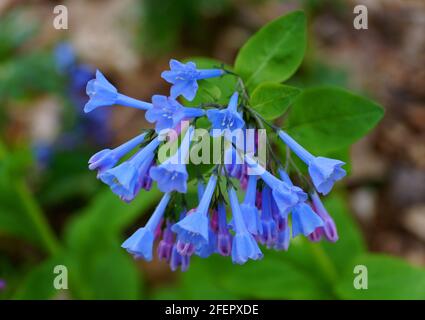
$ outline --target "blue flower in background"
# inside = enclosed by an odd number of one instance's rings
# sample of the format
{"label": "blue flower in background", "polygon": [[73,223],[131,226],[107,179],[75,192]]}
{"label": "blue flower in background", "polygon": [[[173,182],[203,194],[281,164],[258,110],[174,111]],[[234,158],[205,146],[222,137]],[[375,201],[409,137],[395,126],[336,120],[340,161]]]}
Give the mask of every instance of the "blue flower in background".
{"label": "blue flower in background", "polygon": [[335,182],[343,178],[346,174],[345,170],[341,168],[345,163],[339,160],[336,160],[323,157],[315,157],[306,150],[287,134],[281,130],[278,132],[279,136],[297,156],[307,164],[310,176],[317,191],[325,195],[330,192]]}
{"label": "blue flower in background", "polygon": [[174,225],[172,229],[178,236],[181,240],[185,242],[194,244],[196,247],[200,245],[208,243],[209,237],[209,225],[208,216],[207,216],[210,203],[216,186],[217,180],[217,176],[211,174],[211,176],[201,200],[195,212],[186,216],[186,217]]}
{"label": "blue flower in background", "polygon": [[232,261],[238,264],[242,264],[246,263],[249,259],[256,260],[261,259],[263,255],[256,242],[253,236],[249,232],[246,227],[241,211],[235,190],[231,187],[228,191],[229,199],[233,217],[234,223],[235,235],[233,239],[232,250]]}
{"label": "blue flower in background", "polygon": [[169,64],[171,70],[162,72],[161,76],[163,79],[172,84],[170,95],[174,99],[181,95],[187,99],[187,100],[192,101],[196,94],[198,87],[197,80],[199,80],[221,76],[225,74],[225,71],[220,69],[206,69],[204,70],[196,68],[196,64],[193,62],[189,62],[185,64],[178,61],[174,59],[171,59]]}
{"label": "blue flower in background", "polygon": [[171,157],[158,166],[154,167],[150,170],[150,175],[153,180],[157,181],[159,189],[163,192],[177,191],[181,193],[187,193],[187,183],[188,175],[185,164],[187,159],[191,141],[193,136],[194,129],[190,126],[182,142],[180,147],[177,151],[176,154]]}
{"label": "blue flower in background", "polygon": [[122,247],[137,258],[142,258],[147,261],[152,261],[153,244],[155,237],[155,232],[164,214],[169,201],[170,201],[170,194],[166,193],[162,198],[151,217],[150,218],[145,227],[139,229],[130,237],[122,244]]}
{"label": "blue flower in background", "polygon": [[189,119],[203,116],[205,112],[201,109],[195,108],[189,108],[182,106],[179,102],[172,98],[161,95],[154,95],[152,98],[152,103],[153,107],[146,112],[145,117],[148,122],[157,124],[155,125],[156,132],[160,132],[166,129],[175,128],[181,121],[185,119]]}
{"label": "blue flower in background", "polygon": [[212,136],[216,137],[222,134],[226,129],[226,132],[231,132],[237,129],[241,129],[246,125],[241,115],[237,112],[238,100],[238,94],[236,91],[232,96],[230,100],[227,108],[223,110],[216,109],[212,109],[207,111],[207,116],[212,125]]}

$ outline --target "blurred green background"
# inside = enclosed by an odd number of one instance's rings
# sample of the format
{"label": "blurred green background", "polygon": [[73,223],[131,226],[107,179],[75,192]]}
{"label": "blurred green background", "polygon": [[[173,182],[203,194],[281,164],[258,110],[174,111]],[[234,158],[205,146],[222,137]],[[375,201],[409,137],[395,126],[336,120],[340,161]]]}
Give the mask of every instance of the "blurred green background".
{"label": "blurred green background", "polygon": [[[361,2],[369,8],[369,30],[353,29],[353,9],[358,1],[288,0],[114,0],[32,1],[2,0],[0,7],[0,299],[201,299],[205,298],[314,299],[425,299],[425,68],[425,4],[421,1],[374,0]],[[171,273],[167,265],[154,260],[150,263],[135,261],[120,248],[120,243],[145,222],[160,196],[158,191],[144,192],[130,205],[123,203],[87,169],[87,158],[102,148],[118,145],[147,125],[141,112],[118,108],[85,116],[81,110],[85,102],[84,85],[96,67],[101,69],[123,93],[147,101],[153,93],[167,94],[168,86],[159,76],[171,57],[207,56],[232,64],[237,51],[250,36],[269,21],[299,7],[307,13],[309,41],[306,57],[291,83],[300,87],[327,84],[345,87],[377,101],[386,108],[385,118],[373,132],[352,147],[350,154],[350,176],[324,202],[335,219],[341,239],[336,244],[324,243],[313,244],[301,239],[293,240],[288,252],[265,251],[265,259],[242,266],[232,265],[230,259],[214,256],[207,259],[193,258],[188,273]],[[68,6],[69,30],[53,29],[53,8],[59,4]],[[66,265],[69,273],[69,290],[57,290],[52,286],[55,265]],[[358,264],[368,266],[369,290],[355,290],[353,268]],[[70,48],[75,52],[72,69],[62,67],[69,64]]]}

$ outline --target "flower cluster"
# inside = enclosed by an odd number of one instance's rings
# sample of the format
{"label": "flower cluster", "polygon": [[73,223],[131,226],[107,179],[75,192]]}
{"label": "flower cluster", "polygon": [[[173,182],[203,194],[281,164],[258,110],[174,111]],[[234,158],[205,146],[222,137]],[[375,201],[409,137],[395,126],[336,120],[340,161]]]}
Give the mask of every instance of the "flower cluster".
{"label": "flower cluster", "polygon": [[[301,234],[313,241],[318,241],[324,238],[333,242],[338,239],[335,223],[324,207],[318,194],[328,195],[335,182],[346,176],[341,161],[312,155],[285,132],[265,120],[249,106],[249,95],[243,85],[236,88],[227,105],[211,104],[191,108],[183,106],[177,99],[180,95],[191,102],[196,95],[199,80],[215,77],[239,77],[233,73],[222,69],[198,69],[194,62],[182,63],[171,59],[170,70],[162,73],[162,77],[172,85],[170,96],[154,95],[149,103],[123,95],[98,70],[95,78],[87,83],[87,94],[91,97],[84,109],[87,113],[97,108],[115,104],[145,110],[145,119],[156,126],[154,130],[146,130],[134,138],[114,149],[105,149],[93,155],[89,161],[89,168],[97,171],[97,177],[111,188],[113,192],[126,202],[133,200],[142,189],[149,190],[154,182],[163,194],[162,198],[145,226],[139,229],[123,243],[122,247],[137,258],[152,260],[154,245],[157,241],[157,259],[165,260],[173,271],[179,268],[184,272],[188,267],[191,256],[196,255],[205,258],[213,254],[231,257],[233,263],[244,264],[250,259],[257,260],[263,257],[260,245],[277,250],[287,250],[291,239]],[[216,164],[191,178],[187,169],[198,118],[206,118],[210,124],[208,131],[213,139],[220,139],[223,143],[221,154],[222,163]],[[234,132],[238,130],[247,137],[249,129],[263,128],[267,124],[287,147],[287,155],[282,163],[269,144],[267,150],[272,157],[264,166],[252,156],[259,145],[258,135],[254,133],[255,147],[248,148],[246,143],[234,143],[232,139]],[[293,183],[288,173],[291,168],[296,168],[295,162],[290,159],[291,151],[307,165],[310,178],[304,177],[296,170],[298,180],[306,186],[308,193]],[[159,161],[159,148],[169,142],[166,137],[171,131],[182,139],[175,152],[163,161]],[[188,203],[189,181],[197,178],[197,201],[192,205]]]}

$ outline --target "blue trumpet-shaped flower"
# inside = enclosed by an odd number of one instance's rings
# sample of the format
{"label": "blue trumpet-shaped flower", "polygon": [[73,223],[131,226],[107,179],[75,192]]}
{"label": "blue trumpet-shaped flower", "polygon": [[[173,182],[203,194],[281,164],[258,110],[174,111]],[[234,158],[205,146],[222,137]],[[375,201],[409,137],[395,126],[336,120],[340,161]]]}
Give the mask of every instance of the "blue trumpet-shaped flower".
{"label": "blue trumpet-shaped flower", "polygon": [[154,95],[152,98],[152,103],[153,107],[148,110],[145,115],[146,120],[151,123],[156,123],[155,128],[157,132],[167,129],[171,129],[176,127],[182,120],[200,117],[204,115],[204,110],[197,108],[190,108],[182,106],[179,102],[172,98],[161,95]]}
{"label": "blue trumpet-shaped flower", "polygon": [[244,127],[245,123],[241,115],[237,112],[238,98],[238,94],[239,93],[235,92],[230,99],[229,104],[227,108],[223,110],[213,109],[207,111],[207,116],[212,125],[212,136],[216,137],[220,135],[224,132],[231,132],[237,129],[240,129]]}
{"label": "blue trumpet-shaped flower", "polygon": [[323,157],[315,157],[300,145],[296,141],[283,131],[282,130],[278,132],[279,136],[297,156],[307,164],[310,176],[317,191],[325,195],[330,192],[335,182],[341,179],[346,175],[346,171],[342,167],[345,163],[339,160],[331,159]]}
{"label": "blue trumpet-shaped flower", "polygon": [[111,169],[106,170],[99,175],[99,179],[110,186],[111,190],[121,198],[126,201],[132,201],[140,189],[140,183],[143,182],[154,157],[154,152],[160,142],[158,137],[153,140],[145,147],[130,159]]}
{"label": "blue trumpet-shaped flower", "polygon": [[170,268],[172,271],[176,271],[180,266],[182,272],[184,272],[188,269],[190,261],[190,256],[186,255],[187,256],[182,256],[178,251],[177,246],[175,243],[172,249],[170,260]]}
{"label": "blue trumpet-shaped flower", "polygon": [[251,157],[246,156],[245,158],[249,167],[254,173],[258,173],[263,180],[272,190],[272,194],[282,216],[286,217],[293,207],[300,203],[306,201],[308,197],[306,193],[300,188],[281,180],[274,176],[255,161]]}
{"label": "blue trumpet-shaped flower", "polygon": [[259,238],[262,244],[265,244],[269,248],[273,247],[277,239],[278,235],[278,231],[276,223],[272,216],[272,202],[271,191],[270,187],[266,186],[262,190],[262,211],[261,216],[262,232]]}
{"label": "blue trumpet-shaped flower", "polygon": [[209,237],[209,230],[208,211],[211,200],[216,186],[217,180],[217,176],[213,174],[210,178],[204,193],[200,202],[195,212],[186,216],[186,217],[177,223],[172,227],[172,231],[175,232],[180,240],[186,243],[191,243],[195,245],[195,247],[208,243]]}
{"label": "blue trumpet-shaped flower", "polygon": [[258,178],[254,175],[250,175],[248,179],[248,184],[244,200],[240,205],[241,210],[244,220],[246,226],[249,232],[254,235],[258,235],[262,233],[262,225],[260,219],[260,215],[258,210],[255,204],[256,198],[257,186],[257,182]]}
{"label": "blue trumpet-shaped flower", "polygon": [[105,77],[98,69],[96,72],[96,78],[91,80],[87,83],[86,92],[90,99],[85,105],[84,110],[87,113],[99,107],[110,106],[115,104],[119,104],[124,106],[131,107],[143,110],[149,109],[153,106],[149,103],[145,102],[120,94],[117,90]]}
{"label": "blue trumpet-shaped flower", "polygon": [[288,220],[287,218],[283,218],[283,223],[282,221],[283,227],[279,231],[278,233],[277,240],[274,246],[274,249],[279,250],[283,250],[287,251],[289,247],[290,243],[290,230],[288,224]]}
{"label": "blue trumpet-shaped flower", "polygon": [[217,252],[223,256],[227,256],[231,254],[232,242],[232,236],[229,231],[228,224],[227,226],[226,211],[225,205],[222,201],[218,205],[218,224],[217,247]]}
{"label": "blue trumpet-shaped flower", "polygon": [[[323,226],[324,224],[323,220],[315,213],[309,205],[304,202],[302,202],[293,207],[292,212],[292,236],[295,237],[299,234],[304,234],[302,235],[308,236],[314,232],[318,228]],[[285,181],[289,185],[293,186],[293,184],[287,173],[283,169],[279,169],[279,173],[283,181]]]}
{"label": "blue trumpet-shaped flower", "polygon": [[296,206],[292,209],[292,236],[295,237],[299,234],[303,234],[304,236],[308,236],[315,231],[316,228],[323,227],[324,223],[322,219],[315,213],[309,205],[305,203],[301,203]]}
{"label": "blue trumpet-shaped flower", "polygon": [[156,167],[152,167],[150,171],[150,175],[153,180],[157,181],[159,189],[163,192],[177,191],[181,193],[187,193],[187,184],[188,174],[186,168],[186,162],[190,147],[190,142],[193,136],[194,129],[190,126],[182,142],[180,147],[175,154],[160,165]]}
{"label": "blue trumpet-shaped flower", "polygon": [[250,234],[246,226],[242,215],[237,196],[235,190],[231,187],[228,191],[229,198],[230,204],[232,211],[234,223],[235,235],[233,239],[232,248],[232,259],[233,263],[242,264],[246,263],[249,259],[256,260],[261,259],[263,255],[256,242],[252,234]]}
{"label": "blue trumpet-shaped flower", "polygon": [[178,61],[174,59],[171,59],[169,64],[171,70],[163,72],[161,76],[168,82],[172,84],[170,95],[174,99],[181,95],[185,97],[187,100],[192,101],[196,94],[198,87],[197,80],[200,80],[209,78],[218,77],[224,74],[224,70],[218,69],[197,69],[195,62],[189,62],[185,64]]}
{"label": "blue trumpet-shaped flower", "polygon": [[155,232],[159,225],[163,216],[167,206],[170,199],[170,194],[166,193],[162,198],[151,217],[150,218],[145,227],[139,229],[130,237],[122,244],[122,247],[137,258],[142,258],[148,261],[152,261],[153,244],[155,237]]}
{"label": "blue trumpet-shaped flower", "polygon": [[89,160],[89,170],[98,170],[98,175],[103,172],[113,167],[117,164],[120,159],[136,147],[144,141],[146,134],[147,133],[143,133],[137,136],[116,148],[111,150],[112,149],[105,149],[98,152],[92,156]]}
{"label": "blue trumpet-shaped flower", "polygon": [[157,250],[158,259],[161,260],[159,261],[164,260],[168,262],[170,261],[172,251],[174,242],[174,235],[172,231],[171,230],[171,223],[168,219],[166,222],[166,226],[163,232],[163,237],[161,241],[159,242]]}
{"label": "blue trumpet-shaped flower", "polygon": [[334,221],[327,211],[320,199],[319,195],[315,192],[310,194],[310,196],[314,212],[323,220],[324,224],[322,227],[318,227],[313,233],[310,238],[310,240],[319,241],[323,235],[325,236],[328,241],[332,242],[336,242],[339,238],[336,226]]}

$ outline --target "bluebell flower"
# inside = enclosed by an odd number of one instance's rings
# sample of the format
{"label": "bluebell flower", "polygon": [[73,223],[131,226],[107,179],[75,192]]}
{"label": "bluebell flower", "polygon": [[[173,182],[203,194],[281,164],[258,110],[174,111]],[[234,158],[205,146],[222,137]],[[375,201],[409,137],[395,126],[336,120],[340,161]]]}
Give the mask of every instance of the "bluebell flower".
{"label": "bluebell flower", "polygon": [[151,108],[152,104],[129,97],[119,93],[115,87],[109,82],[98,69],[96,72],[96,78],[91,80],[87,83],[86,92],[90,99],[85,105],[84,110],[87,113],[99,107],[110,106],[115,104],[119,104],[125,106],[139,109],[143,110],[147,110]]}
{"label": "bluebell flower", "polygon": [[172,249],[170,261],[170,268],[172,271],[176,271],[180,266],[182,272],[183,272],[187,271],[190,261],[190,256],[183,256],[178,252],[176,244],[175,243]]}
{"label": "bluebell flower", "polygon": [[76,62],[76,58],[74,50],[71,44],[67,42],[62,42],[58,44],[57,44],[54,49],[54,57],[57,69],[60,73],[65,73],[75,66]]}
{"label": "bluebell flower", "polygon": [[223,133],[227,134],[237,129],[241,129],[246,125],[241,115],[237,112],[238,100],[238,94],[236,91],[232,96],[230,100],[227,108],[222,110],[216,109],[211,109],[207,111],[207,116],[212,125],[211,135],[215,138]]}
{"label": "bluebell flower", "polygon": [[218,224],[217,247],[217,252],[223,256],[227,256],[231,254],[232,242],[232,236],[229,231],[229,228],[227,224],[225,203],[219,201],[218,208]]}
{"label": "bluebell flower", "polygon": [[322,227],[318,227],[311,235],[310,239],[314,241],[319,241],[323,235],[328,241],[332,242],[336,242],[339,238],[336,226],[334,221],[327,211],[322,202],[319,196],[316,192],[312,192],[310,195],[314,212],[323,220],[324,224]]}
{"label": "bluebell flower", "polygon": [[283,250],[287,251],[289,247],[290,243],[290,229],[288,223],[288,219],[286,218],[282,218],[283,220],[283,227],[281,228],[280,229],[278,233],[277,240],[274,246],[274,249],[279,250]]}
{"label": "bluebell flower", "polygon": [[161,75],[163,79],[172,84],[170,96],[174,99],[181,95],[187,99],[187,100],[192,101],[196,94],[198,87],[197,80],[200,80],[209,78],[218,77],[224,74],[224,70],[218,69],[197,69],[195,62],[189,62],[185,64],[178,61],[174,59],[171,59],[169,64],[171,70],[167,71],[164,71]]}
{"label": "bluebell flower", "polygon": [[[237,178],[235,179],[240,179],[243,173],[243,160],[238,153],[235,148],[231,147],[230,147],[225,150],[224,155],[224,161],[225,169],[230,177]],[[224,169],[223,172],[224,174]]]}
{"label": "bluebell flower", "polygon": [[132,201],[140,189],[140,182],[147,173],[147,168],[151,165],[155,150],[158,146],[160,142],[159,138],[157,136],[145,147],[128,160],[113,168],[105,171],[99,175],[99,179],[106,184],[109,185],[112,191],[126,201]]}
{"label": "bluebell flower", "polygon": [[264,186],[262,193],[262,209],[261,216],[262,232],[259,237],[261,243],[266,245],[269,248],[273,247],[277,239],[278,235],[278,231],[276,223],[272,215],[272,203],[271,190],[269,186]]}
{"label": "bluebell flower", "polygon": [[249,167],[253,172],[258,174],[263,180],[272,190],[272,194],[282,216],[285,218],[294,206],[307,200],[308,196],[301,188],[291,185],[286,182],[279,179],[266,170],[254,160],[247,156],[245,158]]}
{"label": "bluebell flower", "polygon": [[147,261],[152,261],[153,244],[155,237],[155,232],[158,227],[165,212],[167,206],[170,199],[170,193],[165,193],[149,220],[145,226],[139,229],[122,244],[122,248],[126,249],[129,253],[133,255],[137,258],[142,258]]}
{"label": "bluebell flower", "polygon": [[246,227],[241,211],[236,193],[232,186],[228,191],[230,206],[231,206],[234,224],[235,234],[232,245],[232,259],[233,263],[242,264],[246,263],[249,259],[256,260],[261,259],[263,255],[256,242],[253,236]]}
{"label": "bluebell flower", "polygon": [[206,258],[216,252],[217,236],[217,235],[214,231],[210,225],[208,227],[208,242],[202,244],[196,247],[195,254],[201,257],[202,258]]}
{"label": "bluebell flower", "polygon": [[248,179],[248,184],[244,200],[240,205],[241,210],[244,220],[246,226],[249,232],[254,235],[258,235],[262,233],[262,225],[260,219],[260,215],[255,203],[256,202],[257,184],[258,177],[254,175],[250,175]]}
{"label": "bluebell flower", "polygon": [[[312,233],[318,228],[323,226],[324,222],[317,214],[316,215],[310,206],[304,202],[302,202],[293,207],[292,212],[292,229],[293,237],[295,237],[300,233],[306,236],[308,236]],[[287,173],[282,169],[278,169],[279,173],[282,179],[289,185],[293,186],[293,184]]]}
{"label": "bluebell flower", "polygon": [[176,233],[179,239],[180,239],[184,242],[193,244],[197,247],[203,244],[208,243],[209,237],[209,230],[208,211],[211,200],[216,186],[217,180],[217,176],[213,174],[210,178],[204,193],[200,202],[195,212],[187,216],[172,227],[172,231]]}
{"label": "bluebell flower", "polygon": [[186,168],[186,163],[194,130],[193,127],[189,127],[189,128],[179,148],[175,154],[156,167],[153,167],[150,171],[150,175],[153,180],[157,181],[158,188],[163,192],[177,191],[181,193],[187,193],[187,184],[188,174]]}
{"label": "bluebell flower", "polygon": [[161,260],[166,260],[164,261],[169,262],[171,257],[171,253],[173,248],[174,242],[174,235],[172,231],[171,230],[171,223],[167,218],[166,225],[166,226],[163,232],[163,237],[159,243],[158,245],[157,252],[158,258],[161,262]]}
{"label": "bluebell flower", "polygon": [[305,236],[308,236],[315,231],[315,229],[323,226],[324,224],[323,220],[316,214],[308,204],[304,203],[300,203],[292,209],[292,237],[296,237],[297,235],[302,234]]}
{"label": "bluebell flower", "polygon": [[310,176],[317,191],[325,195],[330,192],[335,182],[341,179],[346,175],[346,171],[342,167],[345,163],[339,160],[322,157],[315,157],[300,145],[296,141],[283,131],[282,130],[278,132],[279,136],[288,146],[302,161],[308,165],[308,169]]}
{"label": "bluebell flower", "polygon": [[197,108],[190,108],[182,106],[179,102],[172,98],[161,95],[154,95],[152,98],[152,103],[153,107],[148,110],[145,115],[146,120],[151,123],[155,123],[156,133],[166,129],[172,129],[176,127],[182,120],[194,118],[203,116],[205,112],[201,109]]}
{"label": "bluebell flower", "polygon": [[114,149],[105,149],[98,152],[91,157],[88,162],[90,170],[98,170],[98,175],[103,172],[113,167],[117,164],[119,160],[144,141],[146,134],[147,133],[143,133],[130,140],[125,143]]}

